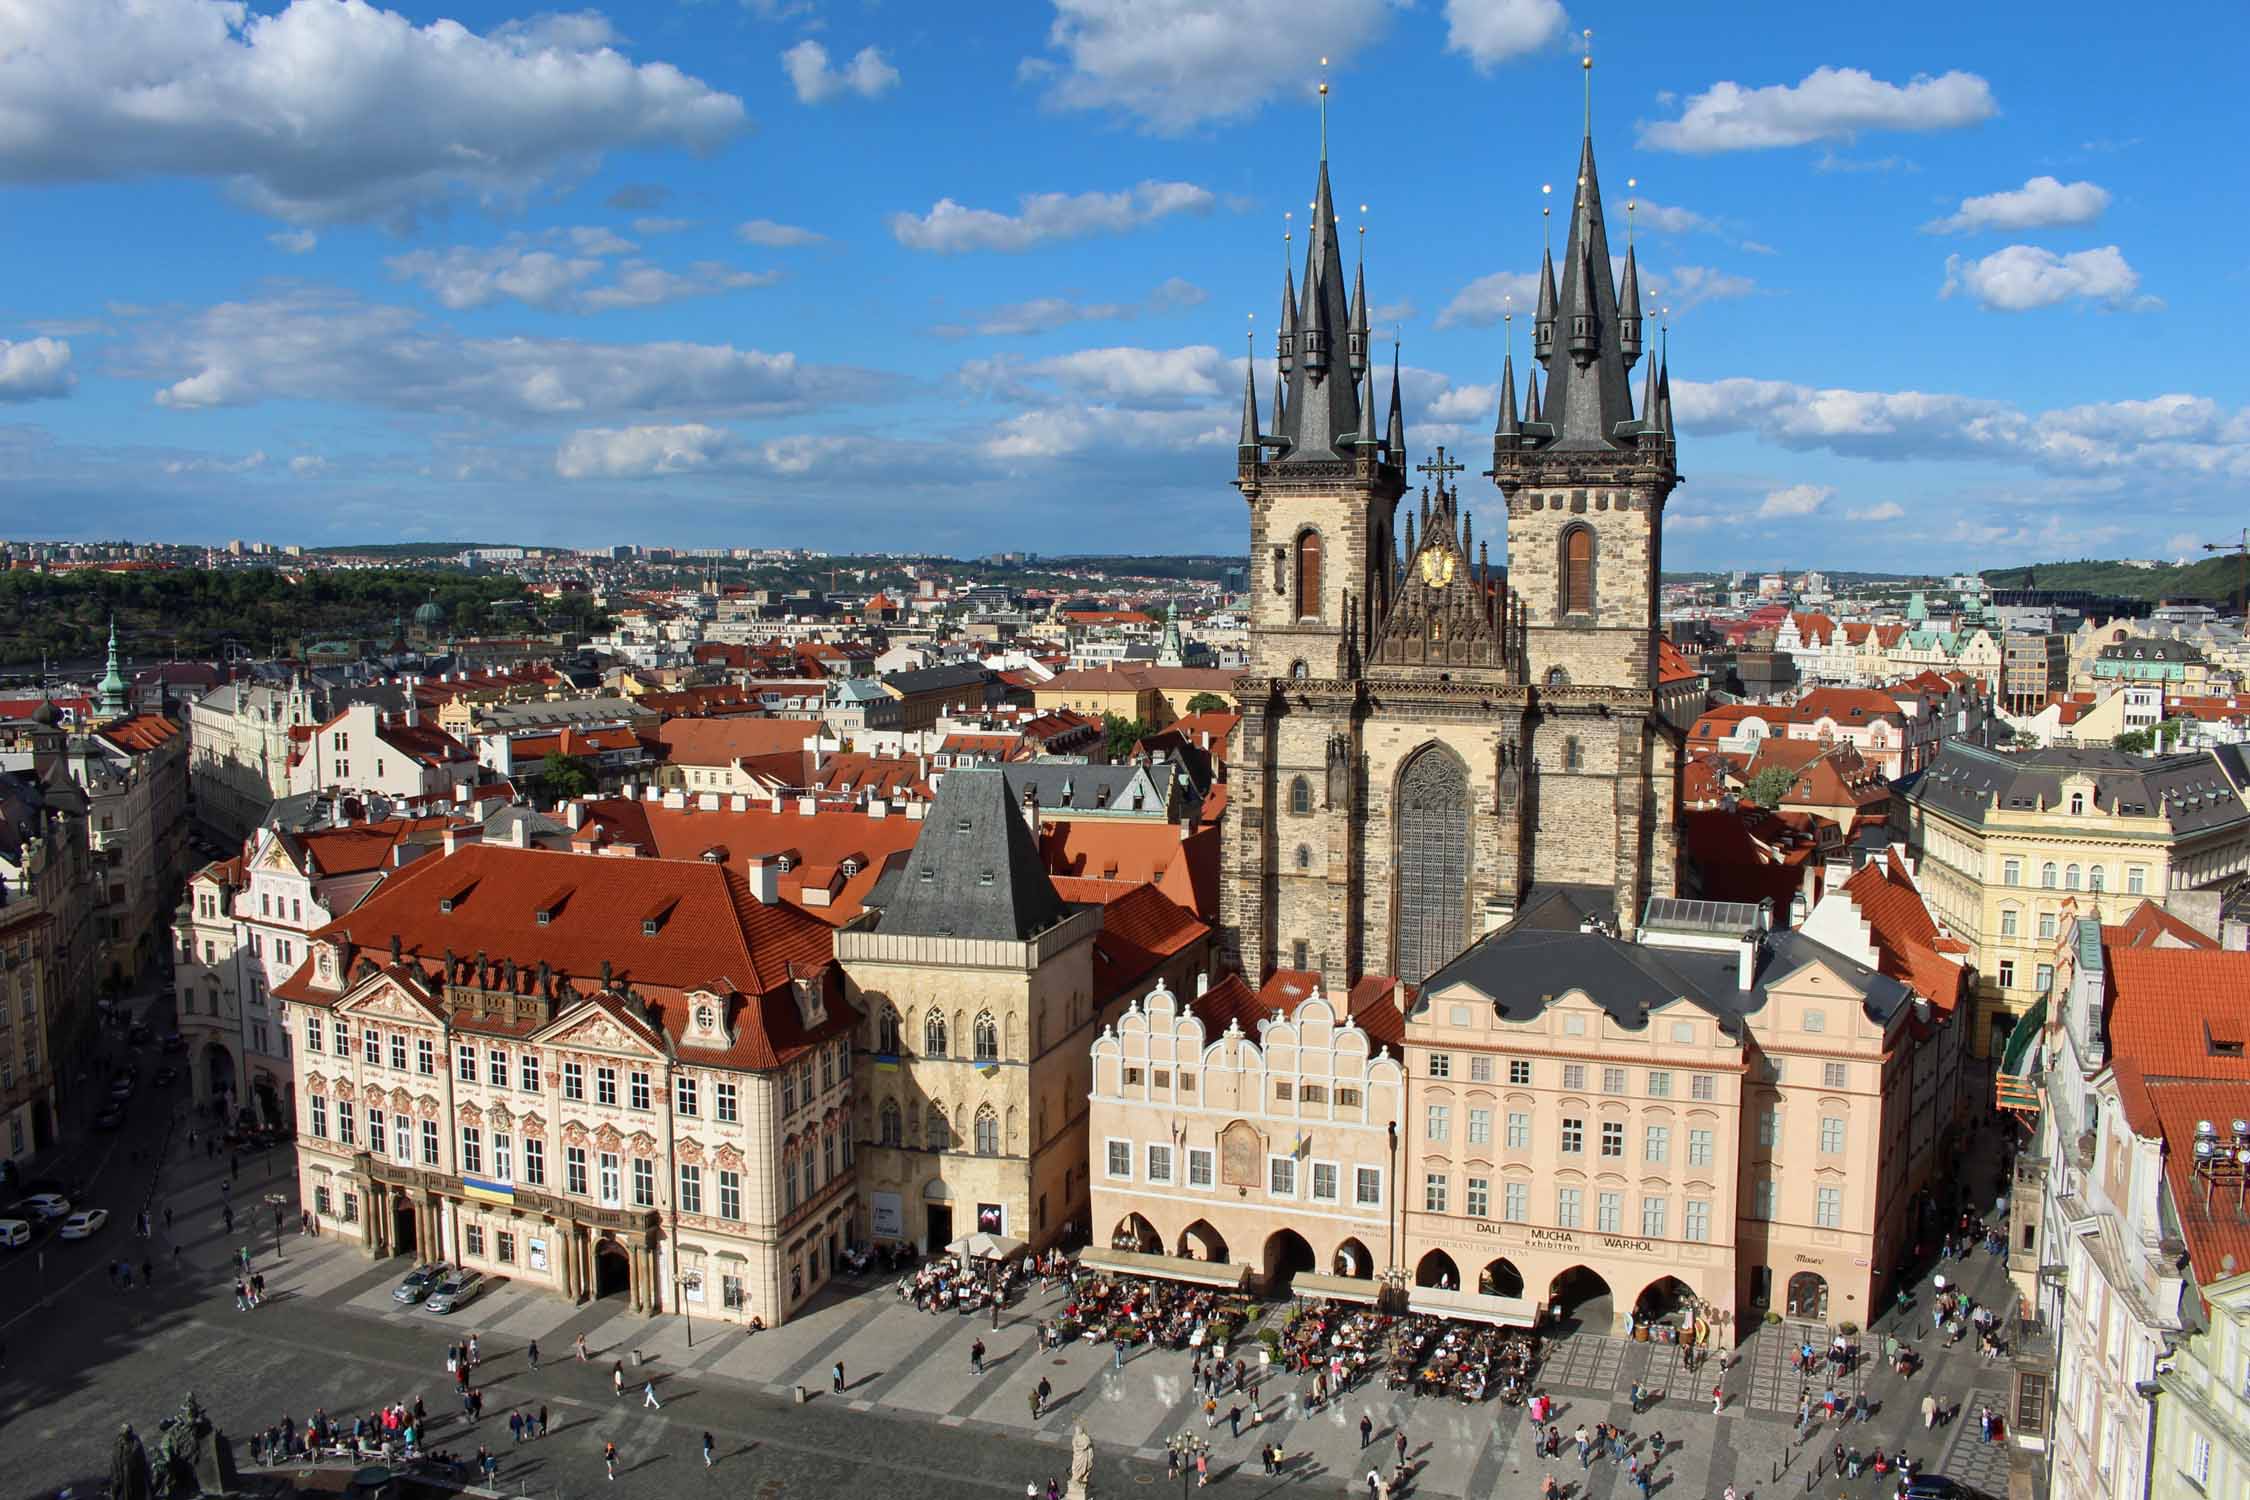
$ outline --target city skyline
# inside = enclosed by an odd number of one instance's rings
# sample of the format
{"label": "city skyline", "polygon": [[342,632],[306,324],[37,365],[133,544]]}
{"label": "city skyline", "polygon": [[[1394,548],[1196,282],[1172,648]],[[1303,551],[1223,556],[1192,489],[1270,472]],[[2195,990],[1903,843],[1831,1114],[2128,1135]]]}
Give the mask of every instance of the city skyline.
{"label": "city skyline", "polygon": [[[2195,192],[2227,113],[2224,37],[2096,59],[2004,7],[1864,37],[1794,9],[1714,35],[1678,14],[1568,11],[1546,0],[1245,4],[1202,26],[1176,24],[1180,4],[1013,6],[954,29],[868,7],[751,2],[537,16],[518,4],[228,8],[163,0],[128,30],[105,4],[25,9],[0,68],[19,104],[0,140],[0,190],[16,208],[0,259],[16,290],[0,302],[0,531],[37,539],[262,537],[318,545],[458,537],[588,547],[624,532],[673,544],[1166,553],[1227,551],[1243,520],[1228,481],[1247,325],[1268,386],[1284,212],[1299,235],[1321,141],[1314,85],[1329,58],[1328,147],[1348,251],[1361,215],[1378,348],[1400,333],[1409,443],[1480,455],[1490,430],[1508,295],[1527,313],[1543,183],[1564,201],[1586,108],[1580,30],[1594,27],[1591,119],[1615,237],[1629,198],[1650,309],[1671,306],[1676,421],[1700,457],[1666,517],[1670,567],[1728,567],[1745,529],[1816,566],[1944,570],[2078,555],[2183,556],[2230,530],[2229,485],[2250,474],[2250,416],[2198,309],[2243,274]],[[2162,85],[2167,116],[2144,121],[2096,102]],[[1462,496],[1485,535],[1502,530],[1498,495],[1476,482]]]}

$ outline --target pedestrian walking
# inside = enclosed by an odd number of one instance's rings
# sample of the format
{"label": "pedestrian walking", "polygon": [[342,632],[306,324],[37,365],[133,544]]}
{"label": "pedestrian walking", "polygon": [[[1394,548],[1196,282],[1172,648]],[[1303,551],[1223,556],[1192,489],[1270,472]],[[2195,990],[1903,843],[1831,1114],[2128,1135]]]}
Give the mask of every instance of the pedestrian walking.
{"label": "pedestrian walking", "polygon": [[1398,1462],[1402,1464],[1406,1461],[1408,1449],[1408,1437],[1402,1421],[1396,1431],[1394,1445]]}
{"label": "pedestrian walking", "polygon": [[468,1340],[468,1362],[471,1368],[475,1368],[481,1364],[481,1357],[479,1336],[473,1331]]}
{"label": "pedestrian walking", "polygon": [[605,1442],[603,1456],[607,1477],[610,1482],[615,1481],[618,1451],[614,1441]]}
{"label": "pedestrian walking", "polygon": [[984,1371],[984,1363],[986,1347],[980,1338],[973,1341],[970,1350],[970,1367],[973,1375],[981,1375]]}
{"label": "pedestrian walking", "polygon": [[1113,1368],[1121,1370],[1125,1359],[1127,1344],[1125,1338],[1121,1335],[1113,1339]]}
{"label": "pedestrian walking", "polygon": [[1365,1482],[1369,1500],[1376,1500],[1381,1482],[1380,1474],[1376,1468],[1371,1467],[1365,1477]]}
{"label": "pedestrian walking", "polygon": [[715,1445],[713,1436],[708,1430],[702,1434],[701,1449],[704,1464],[707,1469],[713,1468]]}
{"label": "pedestrian walking", "polygon": [[585,1335],[582,1333],[576,1336],[574,1343],[575,1356],[577,1361],[583,1363],[588,1361],[589,1355]]}
{"label": "pedestrian walking", "polygon": [[1228,1414],[1228,1419],[1230,1423],[1231,1435],[1236,1439],[1240,1438],[1243,1409],[1238,1402],[1230,1407]]}
{"label": "pedestrian walking", "polygon": [[653,1379],[644,1382],[644,1408],[650,1408],[661,1409],[661,1403],[657,1397],[653,1387]]}
{"label": "pedestrian walking", "polygon": [[1363,1451],[1370,1444],[1373,1427],[1370,1413],[1363,1412],[1359,1425],[1360,1447]]}
{"label": "pedestrian walking", "polygon": [[535,1372],[540,1368],[540,1354],[538,1342],[534,1339],[528,1343],[527,1354],[530,1368]]}
{"label": "pedestrian walking", "polygon": [[520,1444],[523,1439],[523,1417],[521,1411],[512,1409],[509,1418],[509,1424],[513,1441]]}
{"label": "pedestrian walking", "polygon": [[539,1407],[537,1419],[537,1434],[541,1439],[547,1435],[549,1426],[549,1413],[547,1405],[543,1404]]}
{"label": "pedestrian walking", "polygon": [[1043,1414],[1045,1407],[1051,1396],[1052,1388],[1047,1378],[1042,1376],[1036,1387],[1037,1404],[1034,1415]]}
{"label": "pedestrian walking", "polygon": [[622,1372],[622,1364],[621,1360],[613,1363],[613,1393],[621,1398],[623,1377]]}
{"label": "pedestrian walking", "polygon": [[832,1367],[832,1390],[839,1395],[845,1391],[845,1367],[843,1361],[837,1360]]}
{"label": "pedestrian walking", "polygon": [[1208,1450],[1199,1450],[1196,1455],[1195,1460],[1198,1487],[1205,1487],[1208,1483]]}
{"label": "pedestrian walking", "polygon": [[1920,1408],[1925,1430],[1933,1429],[1936,1423],[1938,1403],[1934,1393],[1928,1393],[1921,1399]]}
{"label": "pedestrian walking", "polygon": [[1711,1391],[1712,1405],[1712,1411],[1714,1416],[1722,1414],[1724,1399],[1723,1387],[1715,1384]]}

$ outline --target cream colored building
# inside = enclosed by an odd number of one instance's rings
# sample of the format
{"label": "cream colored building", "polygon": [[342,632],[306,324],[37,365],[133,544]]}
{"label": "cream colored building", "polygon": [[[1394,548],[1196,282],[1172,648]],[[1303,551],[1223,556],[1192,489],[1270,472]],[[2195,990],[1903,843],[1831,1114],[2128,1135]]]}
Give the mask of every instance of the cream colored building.
{"label": "cream colored building", "polygon": [[[932,1250],[978,1228],[1044,1246],[1087,1220],[1089,1048],[1100,1026],[1151,978],[1151,955],[1120,935],[1104,934],[1104,908],[1064,902],[999,768],[957,767],[948,772],[925,816],[912,852],[866,896],[866,910],[836,933],[835,947],[869,1054],[858,1117],[864,1185],[860,1232],[875,1242],[906,1241]],[[1154,966],[1173,986],[1208,964],[1209,931],[1177,911],[1185,930],[1202,936],[1171,947]]]}
{"label": "cream colored building", "polygon": [[2250,868],[2250,812],[2240,795],[2244,762],[2238,748],[2151,757],[2128,756],[2109,749],[2054,749],[2008,754],[1950,741],[1918,780],[1901,790],[1892,822],[1903,824],[1918,862],[1918,876],[1940,920],[1969,946],[1979,983],[1970,1038],[1975,1055],[1997,1054],[2011,1028],[2053,984],[2052,947],[2063,923],[2063,901],[2075,894],[2082,909],[2128,911],[2146,897],[2162,903],[2178,892],[2221,888]]}
{"label": "cream colored building", "polygon": [[327,1231],[357,1238],[369,1253],[451,1261],[580,1300],[618,1294],[636,1311],[691,1310],[731,1322],[783,1322],[825,1283],[845,1245],[856,1207],[850,1037],[855,1022],[830,961],[830,928],[772,897],[770,882],[702,861],[631,860],[473,844],[398,872],[368,901],[310,935],[311,957],[274,990],[295,1040],[300,1193]]}
{"label": "cream colored building", "polygon": [[2156,1404],[2156,1437],[2148,1490],[2151,1500],[2207,1500],[2211,1497],[2250,1494],[2250,1270],[2239,1269],[2201,1288],[2201,1316],[2172,1361],[2155,1379],[2162,1394]]}
{"label": "cream colored building", "polygon": [[1136,1002],[1094,1042],[1090,1117],[1093,1243],[1086,1264],[1231,1285],[1253,1278],[1270,1289],[1292,1279],[1295,1290],[1369,1301],[1398,1276],[1392,1134],[1405,1104],[1405,1074],[1396,1047],[1403,1025],[1389,986],[1381,986],[1355,1016],[1319,991],[1315,975],[1282,971],[1256,994],[1233,974],[1191,999],[1161,985]]}
{"label": "cream colored building", "polygon": [[1485,1294],[1495,1320],[1538,1318],[1622,1332],[1631,1317],[1682,1316],[1726,1332],[1770,1311],[1813,1322],[1868,1321],[1913,1230],[1911,1203],[1939,1153],[1913,1149],[1912,1097],[1886,1085],[1896,1059],[1934,1041],[1942,1018],[1899,981],[1793,931],[1766,931],[1758,908],[1656,899],[1647,906],[1637,943],[1582,925],[1567,900],[1554,895],[1432,976],[1406,1023],[1409,1105],[1402,1140],[1403,1256],[1417,1288],[1449,1286]]}

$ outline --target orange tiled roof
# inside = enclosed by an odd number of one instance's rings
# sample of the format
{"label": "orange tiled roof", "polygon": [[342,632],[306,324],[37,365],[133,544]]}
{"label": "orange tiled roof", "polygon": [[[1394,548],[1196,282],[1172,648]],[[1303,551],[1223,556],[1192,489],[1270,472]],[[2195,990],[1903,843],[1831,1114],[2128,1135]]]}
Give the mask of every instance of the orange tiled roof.
{"label": "orange tiled roof", "polygon": [[2152,900],[2143,899],[2122,924],[2106,925],[2101,929],[2104,948],[2111,946],[2142,948],[2162,945],[2195,949],[2217,949],[2220,945],[2216,940],[2166,911]]}
{"label": "orange tiled roof", "polygon": [[[777,876],[778,895],[827,924],[840,925],[861,912],[864,900],[889,862],[910,850],[922,823],[898,815],[873,817],[856,809],[828,806],[803,815],[791,799],[778,814],[767,800],[753,800],[745,811],[671,808],[646,800],[604,799],[585,803],[585,822],[573,840],[575,847],[601,853],[632,853],[667,860],[699,860],[716,850],[728,867],[742,874],[753,857],[789,855],[793,867]],[[842,873],[847,861],[857,865],[852,875]]]}
{"label": "orange tiled roof", "polygon": [[2197,1282],[2205,1285],[2250,1267],[2250,1213],[2238,1183],[2218,1184],[2203,1178],[2194,1166],[2193,1143],[2198,1122],[2213,1121],[2223,1133],[2233,1119],[2250,1117],[2250,1085],[2237,1082],[2169,1080],[2149,1082],[2145,1094],[2156,1131],[2169,1146],[2164,1155],[2164,1168],[2173,1203]]}
{"label": "orange tiled roof", "polygon": [[1694,679],[1703,675],[1668,638],[1659,636],[1657,643],[1657,656],[1658,680],[1661,685]]}
{"label": "orange tiled roof", "polygon": [[181,732],[180,726],[158,714],[136,714],[104,724],[98,731],[100,735],[130,753],[144,753],[158,749],[178,738]]}
{"label": "orange tiled roof", "polygon": [[2250,965],[2250,954],[2197,948],[2105,946],[2110,1054],[2128,1121],[2137,1134],[2154,1136],[2158,1127],[2146,1084],[2158,1078],[2250,1082]]}
{"label": "orange tiled roof", "polygon": [[1049,873],[1153,884],[1172,901],[1206,921],[1216,921],[1220,843],[1219,829],[1207,826],[1183,837],[1183,826],[1170,823],[1088,819],[1043,823],[1040,832],[1041,853]]}
{"label": "orange tiled roof", "polygon": [[393,850],[404,844],[438,842],[445,828],[456,821],[445,816],[402,818],[317,829],[293,836],[307,857],[313,874],[320,877],[333,877],[379,870],[390,863]]}
{"label": "orange tiled roof", "polygon": [[1869,861],[1843,885],[1862,917],[1869,923],[1871,940],[1878,953],[1880,971],[1907,984],[1909,988],[1943,1010],[1951,1011],[1961,999],[1966,973],[1962,964],[1938,951],[1944,941],[1924,899],[1893,850],[1882,861]]}
{"label": "orange tiled roof", "polygon": [[821,727],[814,721],[768,719],[741,716],[712,719],[678,718],[668,720],[655,731],[654,740],[664,747],[672,764],[705,767],[725,766],[752,757],[803,751]]}

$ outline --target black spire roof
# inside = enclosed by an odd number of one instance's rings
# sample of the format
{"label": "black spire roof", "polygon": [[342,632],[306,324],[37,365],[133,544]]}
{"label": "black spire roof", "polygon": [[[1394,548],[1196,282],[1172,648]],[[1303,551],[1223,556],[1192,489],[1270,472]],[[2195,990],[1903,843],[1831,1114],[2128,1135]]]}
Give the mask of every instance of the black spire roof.
{"label": "black spire roof", "polygon": [[1331,462],[1351,456],[1349,440],[1362,432],[1359,392],[1349,353],[1353,319],[1336,236],[1333,194],[1324,152],[1318,169],[1304,272],[1295,318],[1297,337],[1296,356],[1289,371],[1284,416],[1277,421],[1278,434],[1287,443],[1279,462]]}
{"label": "black spire roof", "polygon": [[1556,311],[1556,337],[1544,361],[1549,376],[1541,416],[1555,431],[1555,450],[1613,449],[1627,445],[1614,435],[1618,424],[1631,421],[1632,408],[1617,305],[1590,135],[1583,142],[1579,176]]}

